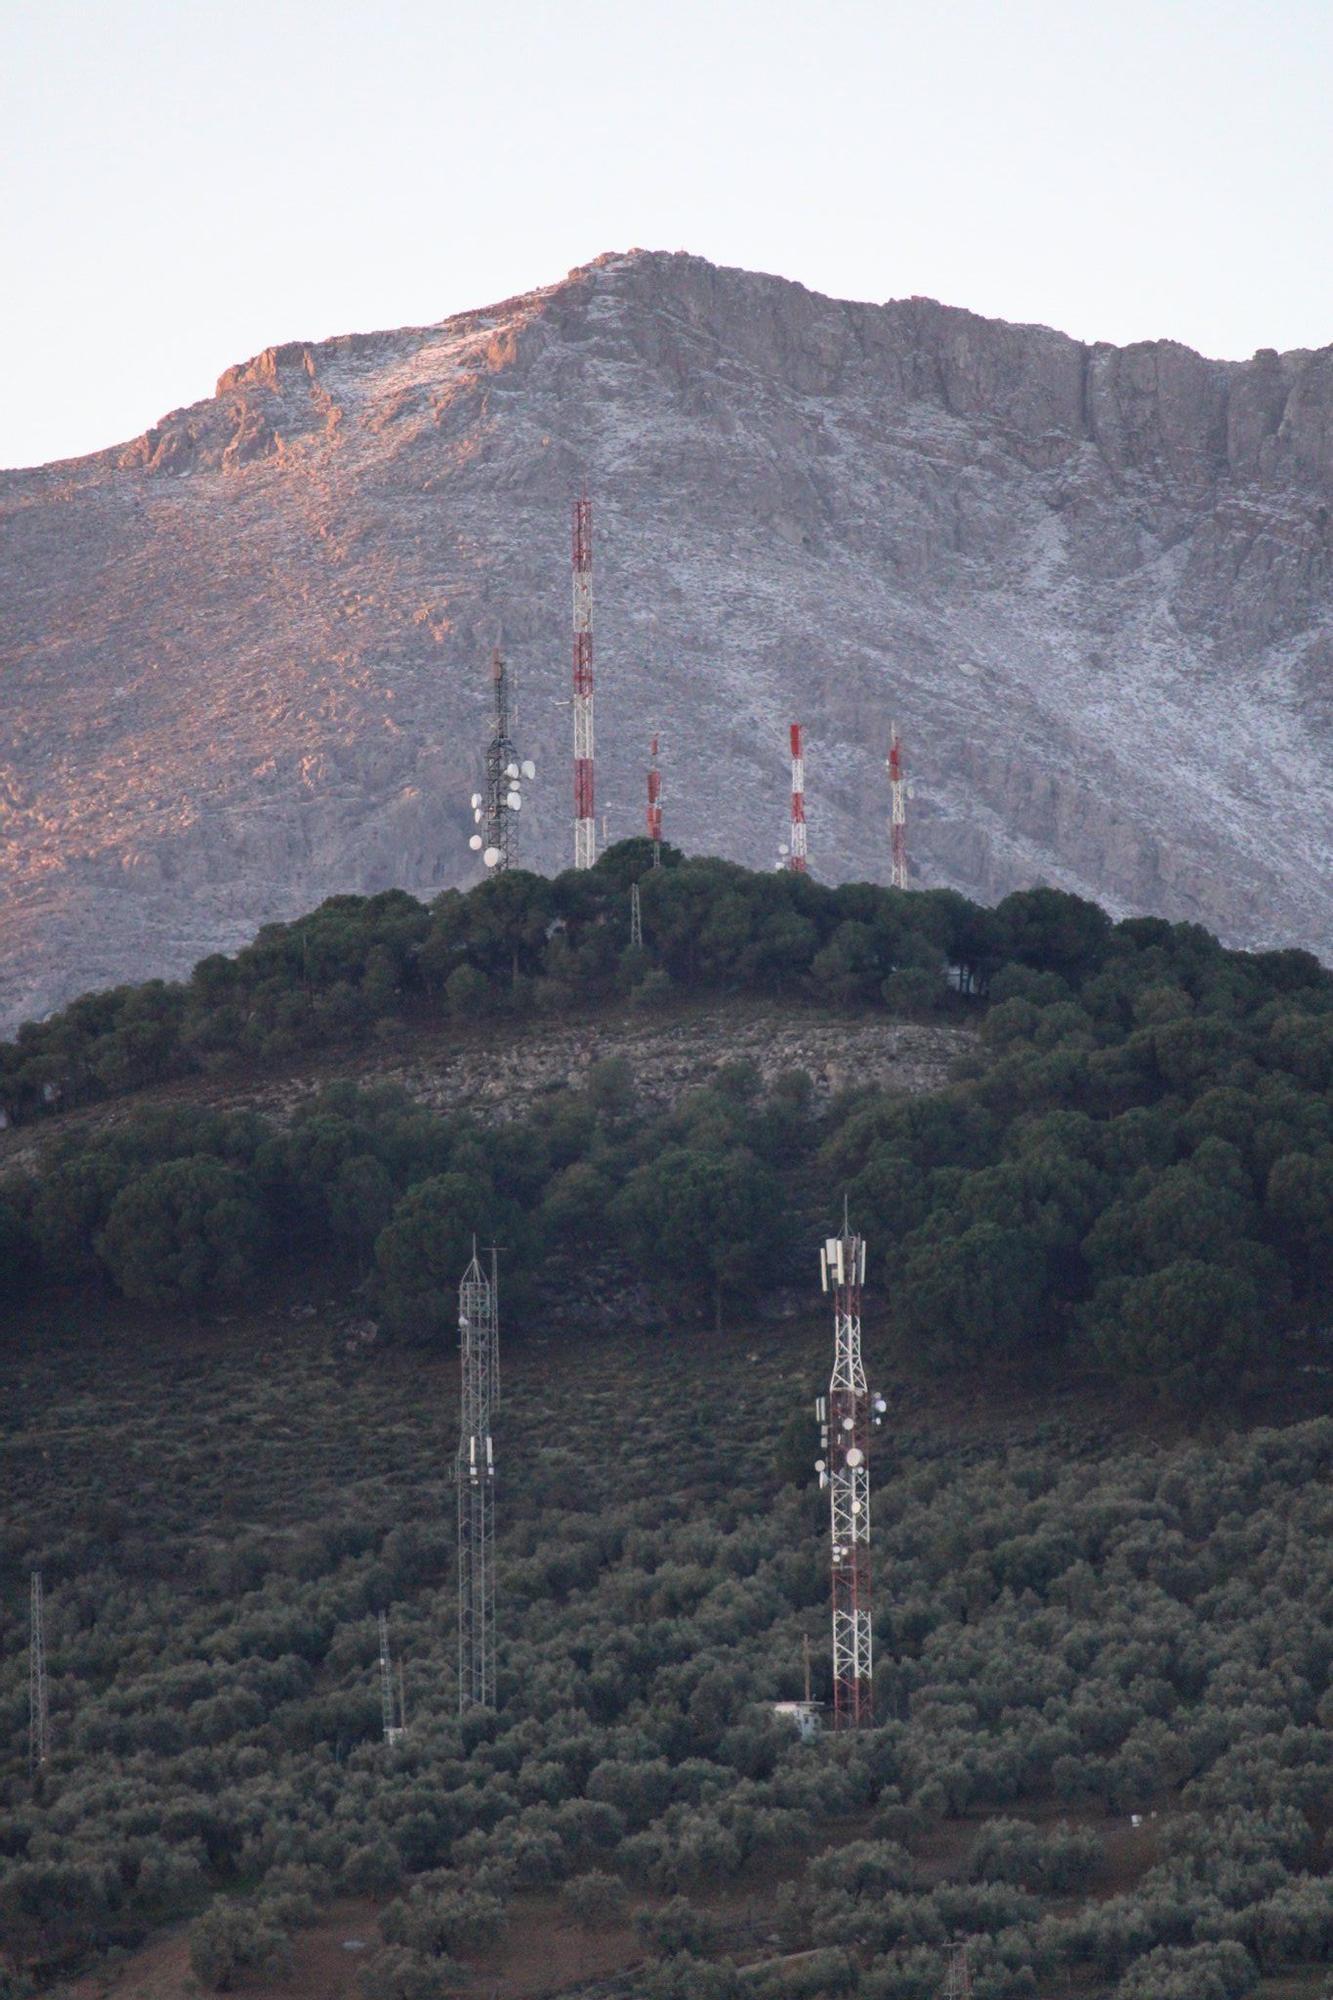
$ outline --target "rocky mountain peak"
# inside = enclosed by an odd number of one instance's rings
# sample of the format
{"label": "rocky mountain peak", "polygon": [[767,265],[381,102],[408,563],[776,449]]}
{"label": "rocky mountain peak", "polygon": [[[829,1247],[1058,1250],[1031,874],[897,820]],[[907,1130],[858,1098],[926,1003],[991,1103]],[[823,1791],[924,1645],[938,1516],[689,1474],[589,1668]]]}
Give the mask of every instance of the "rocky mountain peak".
{"label": "rocky mountain peak", "polygon": [[540,775],[524,816],[525,859],[548,869],[568,859],[569,497],[584,480],[595,501],[599,778],[612,839],[641,825],[645,739],[661,734],[671,838],[763,863],[775,853],[785,809],[785,723],[807,723],[812,866],[828,876],[887,874],[883,758],[890,718],[900,721],[916,783],[910,843],[916,878],[988,897],[1045,878],[1128,908],[1202,920],[1234,941],[1333,943],[1327,867],[1333,348],[1219,363],[1165,339],[1117,349],[915,298],[860,304],[681,253],[609,252],[549,287],[433,325],[276,346],[223,372],[212,398],[171,414],[127,446],[0,479],[3,705],[0,721],[1,1017],[10,1024],[90,986],[187,965],[334,891],[400,884],[424,895],[471,876],[468,802],[484,742],[489,648],[501,634],[521,693],[521,728]]}

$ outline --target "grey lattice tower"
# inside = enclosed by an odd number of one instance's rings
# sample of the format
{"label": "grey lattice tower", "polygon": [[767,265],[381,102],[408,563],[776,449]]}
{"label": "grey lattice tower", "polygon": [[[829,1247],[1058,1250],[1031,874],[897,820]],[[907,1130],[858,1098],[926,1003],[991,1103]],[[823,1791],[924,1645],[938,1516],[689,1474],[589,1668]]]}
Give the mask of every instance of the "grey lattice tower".
{"label": "grey lattice tower", "polygon": [[489,1276],[483,1271],[475,1252],[460,1284],[459,1305],[461,1377],[460,1433],[456,1467],[458,1522],[458,1697],[460,1711],[472,1706],[495,1705],[495,1611],[493,1565],[494,1493],[492,1418],[499,1399],[498,1286],[494,1251]]}
{"label": "grey lattice tower", "polygon": [[381,1611],[378,1618],[380,1686],[384,1742],[391,1746],[402,1737],[405,1723],[405,1709],[402,1697],[402,1677],[400,1665],[397,1687],[395,1683],[387,1613]]}
{"label": "grey lattice tower", "polygon": [[817,1400],[823,1454],[818,1462],[821,1484],[828,1483],[830,1499],[834,1729],[868,1725],[874,1720],[871,1609],[869,1456],[871,1428],[884,1401],[868,1394],[861,1350],[861,1300],[866,1252],[864,1239],[850,1232],[845,1222],[841,1237],[827,1239],[821,1251],[821,1276],[824,1292],[833,1292],[835,1304],[835,1357],[828,1396]]}
{"label": "grey lattice tower", "polygon": [[971,2000],[972,1990],[969,1949],[967,1942],[957,1942],[949,1946],[949,1956],[943,2000]]}
{"label": "grey lattice tower", "polygon": [[29,1688],[30,1704],[29,1755],[30,1775],[35,1782],[41,1777],[49,1758],[49,1720],[45,1642],[43,1581],[40,1572],[33,1572],[31,1578],[30,1608]]}
{"label": "grey lattice tower", "polygon": [[492,732],[487,746],[485,792],[472,794],[473,819],[478,829],[468,843],[491,873],[506,871],[517,860],[519,815],[523,806],[522,784],[536,775],[533,761],[520,759],[512,734],[514,703],[511,675],[499,647],[494,648],[491,665],[493,704]]}

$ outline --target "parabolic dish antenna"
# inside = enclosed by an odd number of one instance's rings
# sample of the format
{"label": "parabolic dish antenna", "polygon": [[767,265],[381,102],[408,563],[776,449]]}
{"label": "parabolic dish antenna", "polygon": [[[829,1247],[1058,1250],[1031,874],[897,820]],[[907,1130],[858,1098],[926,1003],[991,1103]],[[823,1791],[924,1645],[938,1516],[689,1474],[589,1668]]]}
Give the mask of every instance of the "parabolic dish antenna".
{"label": "parabolic dish antenna", "polygon": [[483,802],[481,793],[475,792],[471,796],[470,805],[475,809],[480,807]]}
{"label": "parabolic dish antenna", "polygon": [[535,764],[531,759],[523,760],[521,768],[523,777],[530,779],[535,778],[536,772],[536,768]]}
{"label": "parabolic dish antenna", "polygon": [[520,793],[516,790],[512,790],[508,792],[506,801],[507,805],[510,809],[517,810],[521,807],[522,802]]}
{"label": "parabolic dish antenna", "polygon": [[499,849],[492,846],[485,849],[482,856],[484,864],[489,868],[493,868],[501,858]]}
{"label": "parabolic dish antenna", "polygon": [[480,851],[483,844],[482,836],[478,834],[474,834],[469,841],[469,847],[474,851]]}
{"label": "parabolic dish antenna", "polygon": [[854,1468],[858,1467],[864,1462],[864,1455],[858,1447],[850,1447],[845,1454],[845,1461],[848,1466]]}

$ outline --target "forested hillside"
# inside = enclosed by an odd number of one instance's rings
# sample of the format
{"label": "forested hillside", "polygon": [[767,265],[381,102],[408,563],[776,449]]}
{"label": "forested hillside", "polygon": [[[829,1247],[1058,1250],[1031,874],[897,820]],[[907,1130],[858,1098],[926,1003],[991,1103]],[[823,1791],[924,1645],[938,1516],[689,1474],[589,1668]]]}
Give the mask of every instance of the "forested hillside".
{"label": "forested hillside", "polygon": [[[25,1148],[1,1160],[0,1995],[34,1992],[176,1927],[204,1988],[303,1993],[305,1955],[334,1918],[370,1941],[335,1990],[377,2000],[598,1990],[659,2000],[931,1999],[951,1940],[969,1939],[977,1999],[1200,2000],[1321,1995],[1333,1946],[1328,1301],[1333,1171],[1333,979],[1305,953],[1231,954],[1197,929],[1128,921],[1044,889],[984,911],[950,895],[910,895],[678,860],[642,881],[644,949],[628,948],[628,885],[646,857],[630,842],[582,877],[509,876],[425,907],[404,896],[339,899],[190,980],[91,996],[3,1051],[0,1090]],[[731,997],[844,1028],[867,1074],[839,1088],[721,1052],[706,1082],[671,1099],[644,1090],[624,1058],[471,1111],[336,1077],[402,1036],[536,1035],[569,1019],[678,1019]],[[866,1358],[889,1403],[875,1468],[877,1728],[803,1745],[767,1704],[800,1694],[804,1639],[827,1696],[827,1512],[814,1481],[812,1401],[830,1367],[814,1250],[844,1196],[871,1245]],[[474,1232],[501,1243],[505,1395],[498,1427],[501,1642],[498,1712],[456,1718],[453,1622],[456,1285]],[[954,1026],[959,1058],[942,1088],[893,1088],[864,1052],[908,1016]],[[36,1785],[26,1770],[27,1574],[39,1567],[48,1589],[53,1760]],[[408,1733],[386,1748],[374,1669],[381,1609],[405,1666]],[[325,1086],[279,1109],[244,1094],[305,1061]]]}
{"label": "forested hillside", "polygon": [[91,996],[0,1050],[0,1094],[18,1120],[155,1082],[325,1054],[413,1020],[457,1019],[461,1028],[594,1010],[620,996],[647,1010],[709,991],[772,992],[806,1005],[972,1021],[980,1039],[951,1087],[922,1101],[867,1087],[823,1104],[798,1072],[764,1096],[746,1066],[723,1067],[697,1102],[648,1113],[614,1062],[582,1094],[552,1089],[484,1138],[476,1115],[431,1116],[394,1096],[335,1087],[283,1126],[252,1112],[218,1114],[176,1099],[100,1128],[54,1121],[41,1173],[3,1184],[0,1231],[10,1298],[82,1278],[153,1306],[242,1293],[260,1269],[337,1256],[370,1291],[385,1330],[410,1340],[441,1337],[462,1249],[474,1232],[509,1244],[510,1285],[533,1295],[580,1252],[667,1300],[744,1304],[797,1277],[829,1207],[845,1192],[891,1286],[895,1338],[926,1366],[1000,1362],[1050,1370],[1090,1365],[1186,1404],[1202,1402],[1271,1374],[1327,1367],[1327,1301],[1333,1255],[1333,978],[1307,953],[1228,953],[1200,929],[1145,918],[1114,924],[1095,906],[1049,889],[1022,893],[989,912],[945,892],[918,895],[692,861],[643,875],[643,947],[628,946],[628,882],[643,869],[644,843],[624,843],[590,872],[548,879],[515,873],[425,906],[402,894],[333,900],[299,925],[273,927],[234,959],[207,959],[184,986],[155,983]]}

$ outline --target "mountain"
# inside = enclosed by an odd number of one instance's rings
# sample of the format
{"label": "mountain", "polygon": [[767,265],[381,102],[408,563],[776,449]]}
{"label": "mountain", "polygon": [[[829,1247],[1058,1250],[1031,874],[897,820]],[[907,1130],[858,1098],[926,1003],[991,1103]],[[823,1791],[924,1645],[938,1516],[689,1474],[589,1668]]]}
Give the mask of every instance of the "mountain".
{"label": "mountain", "polygon": [[1167,340],[1115,349],[914,299],[879,306],[832,301],[787,281],[638,250],[600,258],[555,286],[432,326],[273,348],[222,375],[213,398],[171,415],[127,447],[1,478],[0,1026],[44,1011],[87,987],[187,966],[332,892],[401,885],[423,895],[476,874],[467,841],[487,722],[489,648],[500,638],[521,688],[521,747],[540,767],[524,809],[524,860],[553,870],[570,856],[569,499],[583,481],[593,498],[600,786],[615,837],[640,827],[647,736],[661,731],[669,839],[766,865],[786,818],[786,723],[806,722],[811,866],[826,877],[886,876],[884,751],[890,717],[900,721],[916,783],[910,823],[914,878],[990,898],[1042,878],[1127,909],[1204,921],[1239,944],[1293,939],[1333,952],[1329,857],[1333,348],[1215,363]]}

